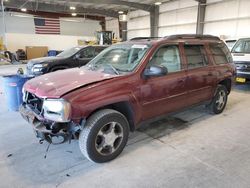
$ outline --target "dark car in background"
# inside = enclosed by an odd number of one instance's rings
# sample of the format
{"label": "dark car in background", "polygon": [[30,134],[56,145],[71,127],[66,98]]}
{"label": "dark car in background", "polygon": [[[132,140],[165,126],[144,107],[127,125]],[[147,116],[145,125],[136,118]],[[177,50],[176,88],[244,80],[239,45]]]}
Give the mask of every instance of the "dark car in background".
{"label": "dark car in background", "polygon": [[65,69],[77,67],[80,67],[86,64],[91,60],[103,50],[109,46],[78,46],[66,50],[54,57],[45,57],[33,59],[28,62],[27,67],[27,73],[28,75],[37,76],[51,72],[52,72]]}

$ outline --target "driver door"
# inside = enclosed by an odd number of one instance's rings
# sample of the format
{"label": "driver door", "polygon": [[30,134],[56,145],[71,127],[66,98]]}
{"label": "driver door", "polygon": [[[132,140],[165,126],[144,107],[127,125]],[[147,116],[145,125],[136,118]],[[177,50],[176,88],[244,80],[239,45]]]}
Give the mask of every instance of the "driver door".
{"label": "driver door", "polygon": [[86,65],[88,62],[94,58],[95,51],[94,47],[90,46],[87,47],[83,49],[79,52],[77,53],[76,57],[79,67]]}
{"label": "driver door", "polygon": [[167,45],[159,48],[153,56],[149,63],[147,67],[154,65],[165,66],[168,70],[168,74],[163,76],[145,78],[142,85],[141,90],[141,96],[143,120],[151,118],[164,114],[175,111],[186,106],[187,94],[187,84],[186,86],[187,79],[187,75],[181,60],[180,51],[178,45]]}

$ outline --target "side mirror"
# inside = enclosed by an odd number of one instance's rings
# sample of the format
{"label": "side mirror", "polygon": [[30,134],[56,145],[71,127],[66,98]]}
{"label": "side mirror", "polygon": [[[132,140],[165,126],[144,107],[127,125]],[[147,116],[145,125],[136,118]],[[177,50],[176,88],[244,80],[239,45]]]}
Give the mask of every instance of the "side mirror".
{"label": "side mirror", "polygon": [[167,75],[168,71],[168,70],[165,66],[159,65],[153,65],[145,69],[144,74],[144,75],[146,78],[149,77],[155,77]]}

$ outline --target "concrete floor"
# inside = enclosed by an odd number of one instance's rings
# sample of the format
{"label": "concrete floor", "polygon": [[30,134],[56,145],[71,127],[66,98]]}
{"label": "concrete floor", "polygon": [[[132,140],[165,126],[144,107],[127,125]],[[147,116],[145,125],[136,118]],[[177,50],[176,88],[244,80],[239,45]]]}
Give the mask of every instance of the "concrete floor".
{"label": "concrete floor", "polygon": [[208,114],[204,108],[200,107],[180,113],[173,117],[169,117],[146,126],[137,131],[131,135],[127,146],[121,155],[114,161],[104,164],[95,164],[90,162],[82,156],[78,148],[78,142],[56,146],[52,145],[45,160],[44,156],[47,144],[40,145],[35,137],[31,128],[20,116],[17,112],[12,112],[8,111],[4,102],[3,93],[0,88],[0,187],[6,188],[11,187],[25,188],[34,187],[72,187],[76,188],[91,187],[179,187],[181,188],[186,187],[250,187],[250,118],[249,120],[250,104],[249,96],[250,89],[250,85],[238,85],[232,92],[229,98],[228,104],[223,114],[214,116]]}

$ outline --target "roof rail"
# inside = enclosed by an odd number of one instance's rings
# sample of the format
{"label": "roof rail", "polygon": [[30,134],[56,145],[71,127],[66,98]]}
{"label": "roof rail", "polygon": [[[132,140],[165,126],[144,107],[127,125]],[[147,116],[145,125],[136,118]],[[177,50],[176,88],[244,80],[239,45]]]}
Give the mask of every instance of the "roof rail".
{"label": "roof rail", "polygon": [[172,35],[164,37],[164,38],[172,40],[177,39],[201,39],[205,40],[207,39],[220,40],[220,38],[216,36],[211,35],[207,35],[191,34],[183,34],[181,35]]}
{"label": "roof rail", "polygon": [[130,41],[141,40],[149,40],[156,39],[160,39],[163,37],[137,37],[130,39]]}

